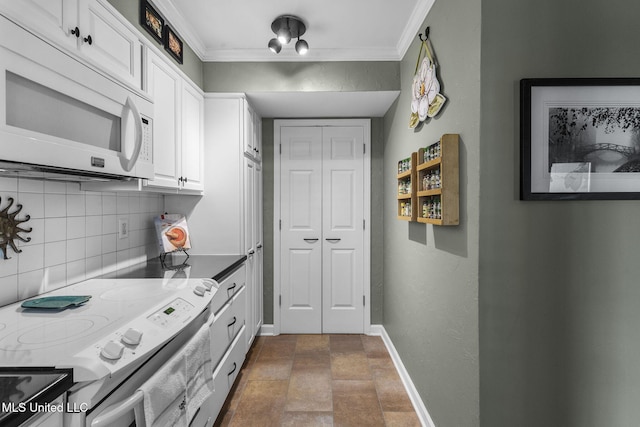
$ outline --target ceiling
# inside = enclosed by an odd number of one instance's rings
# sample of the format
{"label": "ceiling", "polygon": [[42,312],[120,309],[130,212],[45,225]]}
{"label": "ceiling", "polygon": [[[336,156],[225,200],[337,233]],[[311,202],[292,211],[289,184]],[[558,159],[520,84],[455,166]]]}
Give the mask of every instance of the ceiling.
{"label": "ceiling", "polygon": [[[401,61],[417,34],[425,30],[420,28],[435,0],[279,0],[275,1],[255,0],[232,1],[226,0],[153,0],[153,4],[202,61],[224,62],[325,61]],[[267,92],[247,93],[247,97],[262,117],[302,118],[319,117],[380,117],[384,115],[398,95],[400,91],[359,91],[355,92]],[[268,41],[275,36],[271,29],[271,23],[277,17],[285,14],[299,16],[308,28],[303,37],[311,48],[305,56],[295,54],[294,43],[284,46],[280,54],[273,54],[267,47]]]}
{"label": "ceiling", "polygon": [[[154,4],[183,39],[203,61],[397,61],[401,59],[418,32],[428,12],[435,0],[279,0],[275,1],[255,0],[234,1],[224,0],[153,0]],[[268,50],[267,43],[274,35],[271,29],[271,22],[277,17],[284,14],[297,15],[307,25],[307,32],[303,37],[309,44],[310,50],[306,56],[296,55],[292,42],[276,55]]]}

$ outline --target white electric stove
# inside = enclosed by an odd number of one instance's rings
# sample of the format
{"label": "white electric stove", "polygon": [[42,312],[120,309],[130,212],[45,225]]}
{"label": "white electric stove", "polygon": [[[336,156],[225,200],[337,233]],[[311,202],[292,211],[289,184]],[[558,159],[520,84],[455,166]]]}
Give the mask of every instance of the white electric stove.
{"label": "white electric stove", "polygon": [[217,283],[210,279],[171,279],[93,279],[53,291],[37,297],[86,295],[92,297],[82,305],[61,310],[24,308],[18,303],[0,308],[0,364],[4,367],[39,367],[72,368],[74,385],[68,399],[86,409],[81,415],[67,415],[65,425],[85,425],[85,418],[126,382],[136,387],[146,379],[142,376],[132,378],[145,364],[150,363],[149,371],[154,372],[172,353],[171,349],[162,350],[174,341],[174,348],[187,341],[211,315],[209,308],[212,298],[217,289]]}

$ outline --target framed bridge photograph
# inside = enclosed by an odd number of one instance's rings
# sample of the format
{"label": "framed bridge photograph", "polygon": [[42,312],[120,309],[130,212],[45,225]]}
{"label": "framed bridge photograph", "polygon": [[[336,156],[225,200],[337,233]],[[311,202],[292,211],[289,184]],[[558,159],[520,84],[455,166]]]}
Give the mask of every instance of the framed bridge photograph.
{"label": "framed bridge photograph", "polygon": [[548,79],[524,79],[520,81],[520,200],[640,199],[640,78],[552,78]]}

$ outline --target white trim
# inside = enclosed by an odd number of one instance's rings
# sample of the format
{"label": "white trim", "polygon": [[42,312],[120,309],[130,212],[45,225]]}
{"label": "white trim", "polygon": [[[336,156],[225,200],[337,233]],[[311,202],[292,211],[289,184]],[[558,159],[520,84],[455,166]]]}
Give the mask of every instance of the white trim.
{"label": "white trim", "polygon": [[412,43],[416,39],[417,34],[424,33],[424,29],[421,26],[436,0],[425,0],[417,2],[413,11],[410,16],[411,16],[410,20],[405,27],[405,30],[401,36],[397,45],[397,54],[401,61],[403,59]]}
{"label": "white trim", "polygon": [[369,335],[381,337],[399,374],[402,381],[420,421],[422,426],[427,427],[436,427],[426,407],[403,364],[399,355],[392,342],[383,325],[371,325]]}
{"label": "white trim", "polygon": [[169,24],[198,57],[202,61],[206,60],[205,59],[206,48],[202,39],[199,34],[192,30],[192,26],[190,26],[178,9],[171,0],[152,0],[153,5],[158,11],[167,20],[167,24]]}
{"label": "white trim", "polygon": [[275,336],[274,329],[274,325],[272,324],[262,324],[257,334],[259,336]]}
{"label": "white trim", "polygon": [[363,326],[363,330],[366,334],[370,330],[371,316],[371,279],[370,275],[371,267],[371,176],[371,119],[323,119],[317,120],[293,119],[274,120],[274,199],[273,240],[273,334],[277,336],[280,332],[280,308],[279,304],[280,286],[280,255],[281,245],[279,221],[281,217],[280,212],[280,167],[279,145],[281,140],[281,127],[288,126],[362,126],[364,131],[364,142],[365,146],[364,161],[364,197],[363,204],[365,224],[363,250],[364,269],[363,282],[363,291],[365,299]]}

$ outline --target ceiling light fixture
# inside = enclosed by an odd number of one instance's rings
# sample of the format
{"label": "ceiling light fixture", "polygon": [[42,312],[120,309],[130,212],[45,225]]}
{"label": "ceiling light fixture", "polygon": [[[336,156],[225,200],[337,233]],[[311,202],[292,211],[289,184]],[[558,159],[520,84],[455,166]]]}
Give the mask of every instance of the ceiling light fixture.
{"label": "ceiling light fixture", "polygon": [[298,54],[302,55],[306,54],[309,49],[308,43],[304,40],[299,38],[306,32],[306,27],[300,18],[292,15],[281,15],[274,20],[271,25],[271,28],[277,37],[270,40],[268,44],[269,49],[276,54],[280,52],[283,45],[290,43],[291,39],[297,38],[298,40],[295,45],[295,49]]}

